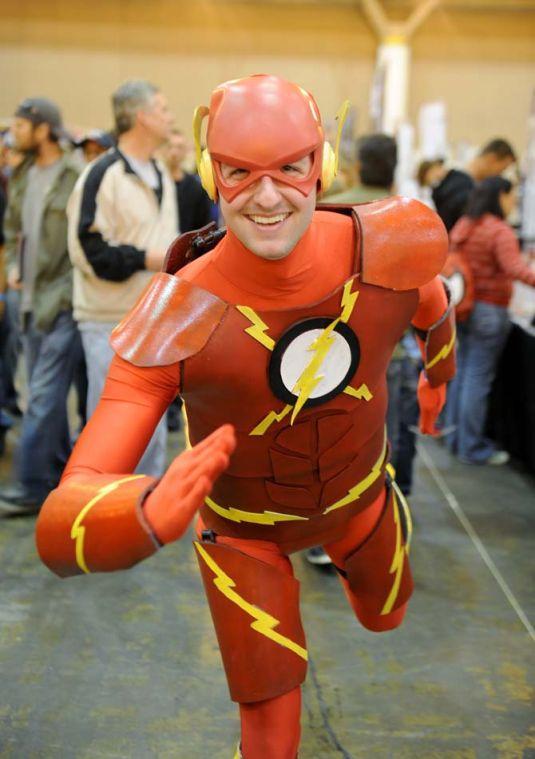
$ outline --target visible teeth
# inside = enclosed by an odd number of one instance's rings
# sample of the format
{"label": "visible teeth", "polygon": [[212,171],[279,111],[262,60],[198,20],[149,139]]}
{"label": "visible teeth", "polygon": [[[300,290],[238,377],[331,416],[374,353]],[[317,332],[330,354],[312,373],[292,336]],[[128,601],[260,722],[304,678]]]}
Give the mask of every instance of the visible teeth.
{"label": "visible teeth", "polygon": [[268,225],[277,223],[284,220],[289,214],[285,213],[284,214],[280,214],[268,217],[266,216],[250,215],[250,218],[256,223],[264,225]]}

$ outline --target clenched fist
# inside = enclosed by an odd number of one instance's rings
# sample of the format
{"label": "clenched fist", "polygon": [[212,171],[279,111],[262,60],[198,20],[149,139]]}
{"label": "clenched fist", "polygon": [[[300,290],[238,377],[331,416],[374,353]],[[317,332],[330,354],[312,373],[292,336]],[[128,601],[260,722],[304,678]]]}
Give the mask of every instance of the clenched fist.
{"label": "clenched fist", "polygon": [[420,415],[419,428],[422,433],[431,435],[435,435],[440,431],[436,428],[435,423],[444,405],[446,398],[446,383],[442,384],[435,388],[431,388],[423,370],[420,374],[417,393],[420,410]]}

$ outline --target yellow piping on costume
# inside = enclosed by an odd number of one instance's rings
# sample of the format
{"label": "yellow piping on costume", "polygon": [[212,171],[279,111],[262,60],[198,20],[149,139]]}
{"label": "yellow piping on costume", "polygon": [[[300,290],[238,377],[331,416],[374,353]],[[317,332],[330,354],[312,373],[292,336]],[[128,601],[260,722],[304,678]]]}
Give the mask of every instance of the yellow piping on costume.
{"label": "yellow piping on costume", "polygon": [[110,483],[100,489],[97,493],[82,509],[76,518],[71,529],[71,539],[76,540],[76,561],[80,569],[85,573],[91,573],[85,561],[84,550],[85,527],[81,523],[95,504],[125,483],[146,476],[144,475],[132,475]]}
{"label": "yellow piping on costume", "polygon": [[391,590],[380,614],[385,615],[390,613],[392,609],[399,592],[404,563],[405,553],[405,548],[402,544],[402,535],[399,508],[396,496],[394,493],[393,501],[394,517],[396,528],[396,546],[391,566],[389,570],[390,574],[396,573]]}
{"label": "yellow piping on costume", "polygon": [[454,347],[456,336],[456,331],[454,327],[452,336],[450,342],[442,347],[435,357],[426,364],[425,365],[425,369],[427,370],[431,368],[435,365],[441,360],[446,358]]}
{"label": "yellow piping on costume", "polygon": [[245,329],[244,331],[260,343],[270,351],[274,350],[275,342],[272,338],[265,334],[269,330],[269,326],[265,324],[252,308],[245,306],[236,305],[236,309],[250,321],[252,326]]}
{"label": "yellow piping on costume", "polygon": [[283,647],[287,648],[306,661],[308,660],[307,650],[287,637],[275,631],[275,627],[279,625],[281,621],[247,601],[234,590],[236,583],[223,571],[209,554],[199,543],[195,542],[195,547],[201,557],[215,575],[214,584],[219,591],[228,599],[256,621],[252,622],[250,628]]}
{"label": "yellow piping on costume", "polygon": [[290,514],[284,514],[268,511],[259,513],[242,511],[233,507],[226,508],[219,505],[209,497],[205,497],[205,504],[216,513],[224,518],[238,523],[245,522],[256,524],[270,525],[271,526],[279,522],[298,521],[308,521],[308,518]]}
{"label": "yellow piping on costume", "polygon": [[398,503],[402,508],[405,515],[407,527],[407,535],[405,545],[405,550],[407,554],[409,553],[412,536],[413,528],[411,511],[407,501],[401,490],[400,490],[398,485],[393,479],[392,484],[396,494]]}
{"label": "yellow piping on costume", "polygon": [[387,447],[387,440],[385,435],[383,447],[380,455],[367,476],[348,491],[347,495],[330,506],[323,512],[324,516],[332,511],[347,505],[358,499],[381,475],[382,467],[385,458]]}

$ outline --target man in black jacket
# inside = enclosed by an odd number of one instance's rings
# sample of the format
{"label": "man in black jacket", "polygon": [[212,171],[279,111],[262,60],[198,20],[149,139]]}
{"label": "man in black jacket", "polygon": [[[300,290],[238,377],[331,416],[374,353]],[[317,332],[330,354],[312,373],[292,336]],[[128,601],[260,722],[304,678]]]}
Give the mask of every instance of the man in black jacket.
{"label": "man in black jacket", "polygon": [[185,172],[182,167],[187,151],[187,146],[185,137],[181,131],[173,128],[168,142],[164,150],[164,159],[168,169],[175,183],[176,189],[181,233],[186,232],[203,227],[213,219],[211,201],[201,185],[196,175]]}
{"label": "man in black jacket", "polygon": [[421,186],[428,186],[432,188],[432,197],[437,211],[449,232],[463,214],[469,194],[476,183],[488,177],[498,175],[516,161],[516,156],[512,147],[506,140],[499,138],[490,141],[484,146],[468,167],[468,172],[446,168],[444,159],[423,162],[418,169],[418,181]]}

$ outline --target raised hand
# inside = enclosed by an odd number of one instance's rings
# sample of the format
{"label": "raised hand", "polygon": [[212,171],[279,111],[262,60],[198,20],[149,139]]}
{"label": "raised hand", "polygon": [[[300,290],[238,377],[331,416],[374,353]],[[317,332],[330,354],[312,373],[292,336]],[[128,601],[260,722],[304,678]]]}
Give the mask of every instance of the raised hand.
{"label": "raised hand", "polygon": [[437,435],[440,431],[436,428],[435,423],[445,403],[446,397],[446,384],[444,383],[434,388],[430,386],[424,372],[422,371],[419,378],[417,393],[420,410],[419,428],[422,433],[432,435]]}
{"label": "raised hand", "polygon": [[226,469],[236,444],[234,429],[231,425],[225,425],[219,428],[197,445],[176,457],[155,489],[147,498],[144,505],[144,516],[158,539],[164,544],[175,541],[183,535],[196,511],[200,508],[218,476]]}

